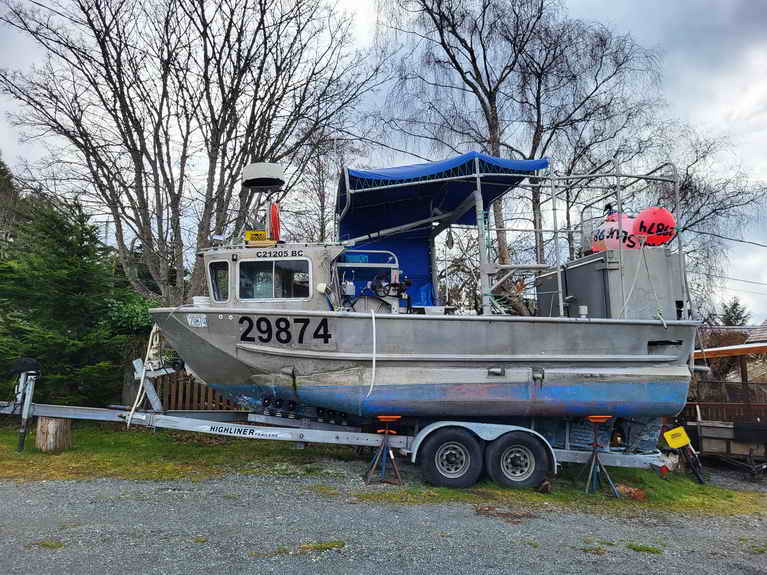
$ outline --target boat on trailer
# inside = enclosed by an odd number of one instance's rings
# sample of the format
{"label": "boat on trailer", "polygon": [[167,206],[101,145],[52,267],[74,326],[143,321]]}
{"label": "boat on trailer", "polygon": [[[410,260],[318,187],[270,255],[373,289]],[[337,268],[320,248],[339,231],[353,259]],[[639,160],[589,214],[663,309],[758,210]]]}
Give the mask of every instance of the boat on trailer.
{"label": "boat on trailer", "polygon": [[[557,198],[576,178],[548,175],[548,160],[516,161],[471,152],[445,161],[370,171],[344,169],[338,188],[337,214],[338,242],[324,244],[284,243],[274,238],[216,246],[200,253],[208,278],[209,296],[179,307],[150,310],[165,337],[199,379],[251,410],[318,416],[356,424],[370,422],[378,415],[397,415],[416,422],[455,418],[527,423],[533,418],[580,418],[597,414],[630,421],[677,414],[686,402],[696,321],[692,319],[686,288],[681,236],[677,235],[675,252],[668,246],[628,250],[621,247],[556,264],[502,265],[489,262],[486,207],[519,185],[533,185],[550,190],[555,247],[559,241],[556,219]],[[436,237],[453,226],[476,228],[479,240],[481,315],[459,315],[438,298]],[[513,273],[534,273],[539,311],[533,316],[510,316],[492,292]],[[577,176],[588,183],[610,178],[609,191],[597,200],[620,205],[626,188],[642,181],[666,182],[679,192],[675,174],[631,176],[615,172]],[[275,184],[274,165],[250,165],[243,185]]]}
{"label": "boat on trailer", "polygon": [[[612,249],[561,262],[558,247],[561,233],[575,233],[557,226],[557,201],[575,185],[592,187],[602,194],[582,206],[582,216],[590,206],[610,201],[621,211],[624,197],[639,181],[673,186],[678,210],[678,177],[670,164],[639,176],[621,174],[616,164],[609,172],[560,177],[545,173],[547,161],[511,161],[474,153],[440,162],[371,171],[345,169],[338,189],[338,242],[324,244],[280,243],[274,226],[247,231],[243,241],[213,247],[200,253],[207,274],[209,297],[196,297],[191,305],[151,310],[156,321],[144,363],[137,359],[138,395],[131,410],[47,405],[32,402],[40,369],[36,362],[23,362],[13,401],[0,403],[0,414],[20,414],[19,450],[33,416],[99,420],[253,439],[379,447],[379,453],[396,449],[420,465],[425,479],[436,485],[467,488],[487,472],[493,480],[510,487],[537,486],[564,461],[588,464],[590,490],[595,466],[660,467],[665,460],[656,447],[662,416],[673,416],[685,406],[695,328],[686,287],[682,239],[677,233],[674,247]],[[491,264],[486,207],[512,189],[525,186],[548,191],[552,228],[531,231],[553,234],[554,264]],[[476,229],[479,241],[481,314],[461,315],[438,298],[436,237],[454,225]],[[243,411],[167,411],[151,380],[170,371],[158,341],[160,331],[199,379],[243,405]],[[517,274],[533,275],[537,313],[532,316],[511,316],[495,290]],[[256,164],[245,170],[243,186],[272,187],[281,183],[281,171],[274,165]],[[588,247],[594,218],[581,218],[582,247]],[[397,435],[379,435],[381,424],[397,426]],[[623,218],[617,218],[617,237],[622,237]]]}

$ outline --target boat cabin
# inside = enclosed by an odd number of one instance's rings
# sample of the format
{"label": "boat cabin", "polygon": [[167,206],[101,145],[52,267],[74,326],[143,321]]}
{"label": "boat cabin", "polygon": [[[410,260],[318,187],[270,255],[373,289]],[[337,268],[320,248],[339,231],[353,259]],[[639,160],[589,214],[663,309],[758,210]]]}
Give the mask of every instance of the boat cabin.
{"label": "boat cabin", "polygon": [[211,305],[267,304],[271,307],[297,307],[313,309],[341,308],[357,311],[372,309],[385,313],[442,313],[446,311],[439,298],[435,268],[435,237],[452,224],[483,226],[484,208],[530,175],[549,166],[547,159],[529,161],[507,160],[472,152],[444,161],[369,171],[345,168],[339,183],[337,199],[338,244],[324,245],[278,243],[267,240],[248,242],[241,248],[215,248],[204,252]]}
{"label": "boat cabin", "polygon": [[344,249],[339,245],[304,244],[280,244],[276,242],[263,241],[259,247],[246,246],[213,248],[203,252],[208,282],[209,305],[222,307],[241,306],[268,307],[272,309],[306,309],[329,310],[327,287],[331,282],[330,267]]}
{"label": "boat cabin", "polygon": [[[491,263],[487,208],[496,200],[532,176],[540,194],[544,186],[551,189],[550,201],[555,250],[559,243],[556,216],[556,190],[566,190],[571,184],[540,172],[548,168],[548,160],[507,160],[473,152],[442,161],[374,170],[343,169],[338,186],[336,208],[337,242],[332,244],[283,243],[270,230],[274,213],[268,218],[265,232],[247,232],[244,244],[209,249],[203,252],[209,283],[209,305],[390,313],[448,314],[454,311],[439,298],[435,238],[452,226],[477,228],[482,314],[505,314],[492,292],[513,274],[535,274],[538,316],[593,317],[639,319],[682,319],[688,317],[681,243],[674,254],[669,247],[625,249],[621,246],[561,264],[558,252],[554,254],[555,264],[503,265]],[[244,185],[273,185],[280,180],[272,164],[253,164],[244,177]],[[599,184],[594,188],[613,190],[592,203],[603,203],[616,193],[619,207],[621,186]],[[590,243],[589,232],[581,221],[583,240]],[[582,178],[613,178],[614,174],[599,174]],[[616,237],[626,230],[612,223]],[[655,180],[675,182],[672,178],[654,176]],[[634,183],[642,176],[623,176]]]}

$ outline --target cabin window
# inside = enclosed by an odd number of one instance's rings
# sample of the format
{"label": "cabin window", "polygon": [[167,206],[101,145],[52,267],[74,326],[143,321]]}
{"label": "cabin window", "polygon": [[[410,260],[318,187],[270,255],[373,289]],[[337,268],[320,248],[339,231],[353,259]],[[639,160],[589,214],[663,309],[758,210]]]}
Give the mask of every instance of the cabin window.
{"label": "cabin window", "polygon": [[274,273],[275,281],[275,298],[309,298],[309,277],[308,262],[304,260],[290,260],[288,261],[275,261]]}
{"label": "cabin window", "polygon": [[217,261],[209,263],[210,277],[210,293],[214,301],[226,301],[229,297],[229,264],[225,261]]}
{"label": "cabin window", "polygon": [[310,285],[309,262],[305,260],[284,260],[280,261],[240,261],[239,299],[273,299],[308,298],[310,294]]}

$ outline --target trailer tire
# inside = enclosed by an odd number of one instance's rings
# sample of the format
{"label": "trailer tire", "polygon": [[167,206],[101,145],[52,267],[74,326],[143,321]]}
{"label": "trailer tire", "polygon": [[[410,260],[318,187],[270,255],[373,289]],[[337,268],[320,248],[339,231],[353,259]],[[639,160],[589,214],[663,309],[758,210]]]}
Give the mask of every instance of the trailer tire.
{"label": "trailer tire", "polygon": [[504,486],[514,488],[526,488],[539,486],[545,479],[547,471],[550,467],[549,456],[546,448],[539,440],[528,433],[520,431],[514,431],[505,434],[490,443],[486,451],[486,464],[489,475],[496,482]]}
{"label": "trailer tire", "polygon": [[434,432],[426,438],[418,454],[423,479],[430,484],[443,487],[464,488],[475,484],[481,475],[484,467],[483,460],[483,446],[480,440],[473,434],[466,430],[458,428],[443,428]]}

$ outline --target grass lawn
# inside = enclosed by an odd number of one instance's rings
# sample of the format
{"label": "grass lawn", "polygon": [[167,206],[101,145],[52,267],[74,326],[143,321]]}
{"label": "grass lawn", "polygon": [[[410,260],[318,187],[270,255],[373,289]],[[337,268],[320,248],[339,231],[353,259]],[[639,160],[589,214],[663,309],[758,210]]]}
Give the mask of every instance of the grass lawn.
{"label": "grass lawn", "polygon": [[353,448],[340,446],[313,446],[299,451],[284,442],[240,439],[182,432],[136,428],[129,430],[120,424],[73,422],[73,449],[54,454],[43,453],[34,448],[34,431],[27,438],[25,452],[16,454],[17,429],[7,425],[0,427],[0,479],[25,481],[46,480],[112,478],[144,480],[205,479],[233,472],[259,474],[311,474],[314,463],[325,458],[352,459],[356,457]]}
{"label": "grass lawn", "polygon": [[645,495],[645,500],[636,500],[625,496],[618,499],[608,496],[606,489],[597,494],[584,494],[584,480],[577,477],[582,466],[572,465],[560,472],[553,484],[552,493],[544,494],[531,490],[517,490],[505,489],[489,481],[478,484],[472,488],[461,490],[420,485],[410,485],[397,490],[359,492],[354,495],[362,501],[404,504],[424,504],[450,502],[461,502],[475,504],[481,513],[484,506],[489,506],[484,514],[504,516],[504,507],[524,503],[536,509],[566,508],[586,512],[630,514],[644,510],[666,511],[707,515],[739,515],[767,513],[767,494],[725,489],[711,485],[701,485],[681,473],[670,473],[667,479],[662,479],[653,471],[636,469],[608,468],[614,483],[641,489]]}
{"label": "grass lawn", "polygon": [[[73,449],[57,454],[42,453],[34,448],[34,433],[28,437],[26,450],[21,455],[15,452],[17,438],[15,422],[0,427],[0,480],[26,481],[113,478],[136,480],[201,480],[235,472],[258,475],[315,475],[323,472],[322,460],[360,460],[351,447],[312,445],[299,451],[286,442],[240,439],[181,432],[141,429],[126,430],[122,425],[73,422]],[[541,508],[564,507],[590,512],[628,512],[653,510],[715,515],[758,514],[767,512],[767,497],[763,493],[734,491],[697,483],[683,474],[672,474],[664,481],[652,471],[610,468],[614,482],[643,490],[646,499],[640,501],[626,497],[616,500],[603,493],[591,495],[584,494],[582,481],[574,481],[581,466],[569,466],[554,481],[553,493],[543,494],[530,490],[504,489],[489,481],[464,490],[434,487],[412,480],[402,487],[370,488],[358,489],[337,484],[312,486],[311,491],[323,497],[342,498],[372,503],[413,505],[448,503],[473,503],[492,515],[501,506],[525,504]]]}

